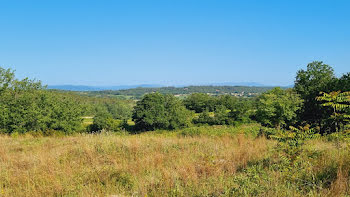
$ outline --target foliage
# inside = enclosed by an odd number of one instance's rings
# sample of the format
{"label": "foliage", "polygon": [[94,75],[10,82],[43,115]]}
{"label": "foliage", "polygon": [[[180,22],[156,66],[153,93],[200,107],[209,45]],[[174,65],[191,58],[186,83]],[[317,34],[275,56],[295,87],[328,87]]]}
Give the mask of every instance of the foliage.
{"label": "foliage", "polygon": [[251,122],[251,117],[255,115],[256,111],[255,106],[255,99],[239,99],[230,109],[229,115],[228,115],[231,122],[233,121],[241,123],[247,123]]}
{"label": "foliage", "polygon": [[271,139],[279,133],[277,132],[281,132],[280,131],[274,128],[262,127],[259,130],[259,131],[257,135],[259,137],[264,137],[268,139]]}
{"label": "foliage", "polygon": [[102,111],[100,112],[94,116],[92,125],[89,125],[88,130],[91,132],[95,132],[104,130],[111,131],[119,131],[123,128],[121,128],[123,122],[122,120],[118,120],[113,118],[112,114],[111,114],[107,112],[102,112]]}
{"label": "foliage", "polygon": [[214,114],[214,123],[218,125],[228,125],[229,123],[229,115],[228,111],[226,107],[222,105],[217,105]]}
{"label": "foliage", "polygon": [[46,102],[41,104],[41,109],[44,110],[44,116],[47,120],[48,124],[47,130],[56,130],[63,131],[67,133],[71,133],[83,131],[82,124],[82,119],[81,117],[83,113],[83,107],[79,102],[69,95],[64,94],[60,94],[52,92],[43,91],[46,95]]}
{"label": "foliage", "polygon": [[5,91],[9,88],[9,87],[13,81],[14,79],[14,73],[13,71],[9,69],[5,69],[0,67],[0,97],[4,92]]}
{"label": "foliage", "polygon": [[184,107],[183,103],[178,99],[175,97],[171,95],[165,95],[165,103],[166,115],[169,123],[168,124],[168,129],[175,129],[184,128],[190,126],[192,121],[192,113]]}
{"label": "foliage", "polygon": [[193,110],[197,113],[200,113],[205,111],[206,110],[210,111],[214,111],[215,107],[215,103],[214,98],[208,95],[209,94],[199,93],[193,93],[184,100],[184,104],[188,110]]}
{"label": "foliage", "polygon": [[268,185],[264,183],[266,182],[270,182],[271,177],[269,175],[266,169],[261,165],[255,165],[246,169],[245,168],[243,173],[235,176],[233,180],[235,184],[231,189],[229,193],[231,197],[232,196],[260,196],[260,195],[265,193],[267,189],[271,189],[273,188],[268,188]]}
{"label": "foliage", "polygon": [[119,119],[121,120],[130,119],[131,117],[134,104],[134,101],[130,100],[122,100],[117,98],[101,97],[92,97],[85,95],[73,93],[71,93],[71,96],[74,97],[79,100],[79,102],[83,105],[84,109],[84,116],[94,116],[99,113],[104,112],[111,114],[114,119]]}
{"label": "foliage", "polygon": [[152,93],[144,96],[142,100],[138,101],[134,109],[133,116],[132,116],[135,126],[137,130],[143,130],[166,129],[173,129],[186,127],[190,125],[192,115],[183,105],[181,101],[171,95],[163,95],[159,93]]}
{"label": "foliage", "polygon": [[231,110],[235,108],[236,106],[237,108],[237,103],[241,100],[234,96],[228,95],[221,95],[215,98],[216,97],[214,97],[216,101],[215,100],[215,105],[221,105],[228,109],[229,110]]}
{"label": "foliage", "polygon": [[233,96],[228,95],[224,95],[217,97],[211,97],[207,95],[203,94],[192,94],[184,101],[187,108],[200,112],[196,118],[192,121],[197,124],[220,125],[234,125],[243,123],[247,123],[251,122],[250,116],[254,114],[254,100],[250,98],[241,98],[239,99]]}
{"label": "foliage", "polygon": [[305,144],[306,140],[319,138],[320,136],[319,134],[315,134],[315,133],[314,129],[309,129],[308,127],[300,128],[296,128],[291,126],[289,132],[288,130],[282,131],[278,131],[276,135],[272,136],[272,139],[279,141],[277,149],[283,153],[282,158],[283,159],[287,161],[292,165],[295,165],[292,163],[299,159],[299,155],[300,157],[302,150],[303,152],[302,146]]}
{"label": "foliage", "polygon": [[350,71],[349,73],[343,74],[344,75],[340,77],[337,81],[336,86],[335,84],[336,90],[331,90],[334,91],[341,91],[343,92],[350,91]]}
{"label": "foliage", "polygon": [[322,96],[317,97],[316,99],[323,102],[322,106],[327,107],[331,107],[333,111],[333,113],[330,117],[333,121],[335,125],[335,132],[337,132],[341,126],[341,123],[344,131],[344,127],[350,120],[350,114],[345,110],[350,110],[350,92],[344,92],[336,91],[338,92],[324,93],[323,91]]}
{"label": "foliage", "polygon": [[200,113],[198,117],[194,118],[193,121],[196,124],[204,124],[213,125],[215,124],[215,120],[213,116],[211,116],[210,112],[207,110],[203,111],[205,112]]}
{"label": "foliage", "polygon": [[265,125],[277,128],[280,128],[281,126],[285,126],[294,122],[297,115],[297,111],[301,108],[302,101],[297,93],[290,89],[286,90],[283,90],[279,88],[275,88],[268,92],[261,95],[258,99],[256,117],[258,121]]}
{"label": "foliage", "polygon": [[329,112],[321,108],[317,101],[315,99],[319,94],[321,92],[328,92],[333,91],[337,79],[334,74],[334,71],[332,67],[319,61],[315,61],[307,65],[307,70],[298,70],[297,74],[294,87],[296,91],[301,97],[304,101],[304,104],[299,114],[299,119],[308,123],[317,125],[321,127],[325,126],[323,120],[327,118]]}
{"label": "foliage", "polygon": [[54,92],[46,91],[40,82],[27,79],[19,80],[15,79],[13,71],[9,70],[0,69],[1,92],[0,95],[0,131],[4,133],[14,133],[12,132],[24,133],[30,131],[60,130],[69,133],[79,131],[81,131],[81,122],[82,108],[77,101],[65,94],[61,94]]}

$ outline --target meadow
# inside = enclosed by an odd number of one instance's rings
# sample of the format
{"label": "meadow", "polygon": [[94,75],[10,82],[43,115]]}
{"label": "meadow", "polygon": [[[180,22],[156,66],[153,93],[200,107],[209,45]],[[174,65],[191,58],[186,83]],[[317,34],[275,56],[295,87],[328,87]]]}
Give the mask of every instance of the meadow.
{"label": "meadow", "polygon": [[259,135],[261,128],[258,124],[235,126],[210,126],[196,127],[172,131],[155,131],[138,134],[104,132],[97,134],[77,134],[69,136],[34,137],[28,134],[14,137],[4,135],[0,137],[0,196],[345,196],[350,194],[349,188],[350,154],[346,141],[336,144],[330,139],[322,138],[306,140],[300,154],[292,154],[298,156],[293,163],[285,162],[287,156],[278,150],[279,141]]}

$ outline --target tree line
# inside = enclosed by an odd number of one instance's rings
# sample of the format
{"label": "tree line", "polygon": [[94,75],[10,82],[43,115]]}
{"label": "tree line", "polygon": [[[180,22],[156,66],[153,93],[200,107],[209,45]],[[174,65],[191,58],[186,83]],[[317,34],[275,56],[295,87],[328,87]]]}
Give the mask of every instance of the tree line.
{"label": "tree line", "polygon": [[[213,95],[206,93],[192,93],[182,100],[172,94],[163,94],[158,92],[146,94],[139,101],[117,99],[101,95],[87,96],[71,92],[47,90],[39,81],[31,80],[27,78],[22,80],[16,79],[13,70],[0,68],[0,133],[52,132],[59,131],[68,134],[76,132],[96,132],[104,129],[114,131],[127,130],[133,132],[154,130],[161,129],[170,130],[188,127],[195,125],[235,125],[256,122],[268,127],[279,129],[284,129],[290,126],[301,126],[313,128],[321,133],[330,133],[341,130],[345,130],[350,116],[349,108],[340,108],[349,98],[346,92],[350,91],[350,74],[346,73],[339,77],[335,76],[333,68],[322,62],[315,61],[307,65],[306,70],[302,69],[297,72],[294,87],[289,89],[273,88],[255,97],[236,97],[229,94]],[[92,123],[85,127],[83,123],[86,116],[93,117]]]}
{"label": "tree line", "polygon": [[98,98],[78,95],[72,92],[48,90],[42,85],[40,81],[32,80],[26,78],[21,80],[16,79],[14,71],[10,69],[5,69],[0,67],[0,133],[5,133],[9,134],[13,133],[42,132],[48,134],[58,132],[69,134],[77,132],[91,131],[82,124],[84,116],[99,116],[99,114],[108,114],[113,119],[128,119],[131,117],[134,101],[121,100],[110,98]]}
{"label": "tree line", "polygon": [[[258,122],[265,126],[280,129],[287,128],[290,126],[305,126],[314,128],[321,133],[331,133],[345,127],[349,118],[350,113],[349,109],[340,110],[343,115],[342,121],[335,121],[335,111],[330,107],[324,106],[319,98],[324,93],[333,95],[337,93],[350,91],[350,73],[347,73],[338,78],[335,75],[332,67],[319,61],[315,61],[307,65],[307,70],[302,69],[297,72],[294,87],[289,89],[275,88],[264,93],[257,97],[251,98],[239,98],[228,95],[222,95],[214,97],[204,93],[193,93],[182,101],[168,94],[164,100],[164,95],[157,93],[148,94],[138,101],[134,109],[133,118],[137,128],[145,130],[164,129],[173,129],[186,127],[190,124],[231,125],[252,122]],[[177,105],[166,105],[170,97]],[[350,98],[346,96],[345,100],[339,101],[338,105],[348,101]],[[177,113],[164,113],[178,110]]]}

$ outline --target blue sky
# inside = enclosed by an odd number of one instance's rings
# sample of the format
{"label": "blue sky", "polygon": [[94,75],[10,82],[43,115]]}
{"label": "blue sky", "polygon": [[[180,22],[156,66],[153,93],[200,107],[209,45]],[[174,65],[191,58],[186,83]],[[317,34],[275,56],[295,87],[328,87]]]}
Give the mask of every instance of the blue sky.
{"label": "blue sky", "polygon": [[337,75],[350,71],[350,11],[350,0],[316,0],[264,1],[240,0],[129,0],[97,1],[79,0],[33,1],[0,0],[0,66],[15,69],[18,77],[27,77],[41,79],[44,84],[109,85],[159,84],[168,85],[221,83],[223,82],[256,82],[268,85],[292,85],[297,69],[305,68],[308,63],[314,60],[321,60],[333,66]]}

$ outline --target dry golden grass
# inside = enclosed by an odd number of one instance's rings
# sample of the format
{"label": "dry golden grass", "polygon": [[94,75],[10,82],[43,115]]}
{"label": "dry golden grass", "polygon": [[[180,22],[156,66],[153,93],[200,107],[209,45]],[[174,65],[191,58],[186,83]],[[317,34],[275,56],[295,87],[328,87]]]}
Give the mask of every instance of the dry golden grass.
{"label": "dry golden grass", "polygon": [[339,150],[334,142],[328,142],[324,140],[312,140],[307,143],[305,148],[309,151],[318,153],[320,155],[314,159],[309,159],[309,161],[312,165],[312,169],[310,171],[314,174],[321,174],[328,177],[333,182],[328,182],[329,186],[330,187],[321,189],[320,194],[323,196],[348,196],[350,193],[350,181],[349,177],[350,173],[350,150],[346,143],[341,143]]}
{"label": "dry golden grass", "polygon": [[[279,154],[274,148],[277,142],[263,138],[255,138],[242,134],[251,127],[234,128],[214,127],[204,127],[199,131],[191,129],[185,131],[171,132],[153,132],[135,135],[119,135],[108,133],[94,135],[90,134],[62,137],[40,137],[22,136],[18,137],[0,136],[0,196],[176,196],[328,196],[346,196],[350,194],[350,150],[344,142],[338,150],[333,142],[328,142],[323,139],[311,140],[303,147],[304,151],[300,156],[301,163],[291,169],[283,163]],[[211,129],[206,134],[205,129]]]}
{"label": "dry golden grass", "polygon": [[248,162],[261,159],[274,143],[263,138],[254,139],[243,135],[214,137],[197,136],[192,137],[165,136],[148,134],[127,136],[123,136],[100,134],[102,135],[86,135],[59,138],[51,137],[43,137],[37,138],[25,137],[13,138],[4,136],[0,136],[0,196],[108,196],[112,195],[121,196],[203,196],[207,195],[220,196],[234,184],[232,179],[237,169],[245,167]]}

